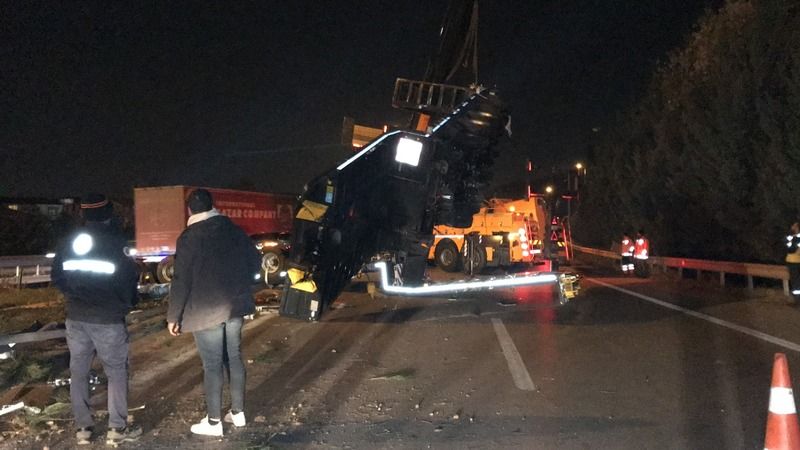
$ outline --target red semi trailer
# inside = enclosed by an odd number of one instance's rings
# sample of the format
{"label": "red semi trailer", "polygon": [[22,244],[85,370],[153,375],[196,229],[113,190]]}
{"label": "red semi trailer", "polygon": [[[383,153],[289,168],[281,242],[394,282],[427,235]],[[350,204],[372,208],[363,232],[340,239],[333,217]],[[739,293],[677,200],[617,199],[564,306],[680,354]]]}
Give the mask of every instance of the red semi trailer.
{"label": "red semi trailer", "polygon": [[[185,228],[189,213],[186,203],[189,194],[198,187],[184,186],[134,188],[134,205],[136,256],[142,267],[142,281],[169,283],[172,278],[175,248],[178,237]],[[228,217],[254,239],[254,244],[262,253],[266,279],[283,269],[284,236],[288,236],[291,229],[296,199],[294,195],[255,192],[204,187],[213,195],[215,208]]]}

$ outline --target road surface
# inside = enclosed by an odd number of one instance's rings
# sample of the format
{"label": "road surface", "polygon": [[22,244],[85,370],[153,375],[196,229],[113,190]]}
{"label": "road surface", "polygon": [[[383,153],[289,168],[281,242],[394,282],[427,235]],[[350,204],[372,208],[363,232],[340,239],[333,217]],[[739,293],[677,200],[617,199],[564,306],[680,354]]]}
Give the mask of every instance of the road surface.
{"label": "road surface", "polygon": [[[743,290],[667,279],[624,278],[611,271],[578,265],[572,269],[583,275],[581,296],[566,309],[553,306],[555,294],[550,287],[528,287],[441,298],[370,297],[360,283],[344,294],[321,323],[312,323],[267,314],[247,324],[244,351],[248,370],[247,427],[228,431],[222,440],[189,435],[188,426],[204,416],[201,367],[190,335],[173,338],[157,330],[134,342],[131,406],[147,405],[133,416],[146,429],[142,440],[125,448],[529,448],[762,448],[774,352],[786,352],[795,385],[800,373],[800,311],[772,298],[747,297]],[[70,448],[73,444],[70,431],[44,439],[53,448]],[[39,449],[43,442],[23,442]]]}

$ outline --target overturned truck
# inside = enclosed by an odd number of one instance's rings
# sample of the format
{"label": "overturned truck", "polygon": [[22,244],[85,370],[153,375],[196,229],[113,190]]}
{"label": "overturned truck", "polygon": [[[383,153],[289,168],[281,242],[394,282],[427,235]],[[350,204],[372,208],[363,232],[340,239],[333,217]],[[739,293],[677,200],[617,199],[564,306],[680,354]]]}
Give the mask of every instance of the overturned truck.
{"label": "overturned truck", "polygon": [[281,315],[318,320],[354,275],[367,263],[380,260],[392,280],[391,285],[422,286],[428,253],[433,240],[433,224],[444,224],[456,227],[468,227],[483,201],[479,188],[489,180],[491,166],[496,155],[495,143],[509,131],[510,118],[505,106],[492,89],[475,93],[444,118],[428,133],[409,131],[395,131],[384,134],[332,170],[312,180],[300,198],[294,222],[291,253],[288,261],[287,280],[282,296],[280,310]]}

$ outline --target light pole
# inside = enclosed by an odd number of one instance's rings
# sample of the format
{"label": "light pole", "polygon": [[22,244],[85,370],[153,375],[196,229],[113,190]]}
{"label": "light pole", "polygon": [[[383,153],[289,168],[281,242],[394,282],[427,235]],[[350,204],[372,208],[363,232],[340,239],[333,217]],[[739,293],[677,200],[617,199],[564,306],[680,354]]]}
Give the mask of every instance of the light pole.
{"label": "light pole", "polygon": [[544,252],[543,257],[546,259],[551,259],[552,253],[552,243],[550,239],[552,227],[552,219],[554,212],[554,203],[552,200],[552,195],[554,191],[554,187],[548,184],[544,187],[546,203],[546,217],[545,234],[543,237],[543,247]]}
{"label": "light pole", "polygon": [[577,162],[574,167],[575,167],[576,171],[575,184],[575,190],[576,194],[579,189],[579,180],[581,176],[584,169],[584,167],[582,163],[581,162]]}

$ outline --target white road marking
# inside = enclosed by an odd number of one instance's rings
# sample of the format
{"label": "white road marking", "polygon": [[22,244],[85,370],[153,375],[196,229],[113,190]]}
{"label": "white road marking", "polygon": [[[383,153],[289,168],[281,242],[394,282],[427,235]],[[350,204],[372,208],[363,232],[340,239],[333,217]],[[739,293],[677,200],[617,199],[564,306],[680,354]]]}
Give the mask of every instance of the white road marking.
{"label": "white road marking", "polygon": [[515,386],[521,390],[534,391],[536,388],[518,351],[501,319],[493,318],[491,320],[501,346],[504,355],[507,361]]}
{"label": "white road marking", "polygon": [[587,278],[586,280],[627,294],[658,305],[670,309],[681,312],[687,315],[716,324],[720,326],[734,330],[793,351],[800,352],[800,345],[765,333],[692,310],[642,294],[591,278]]}

